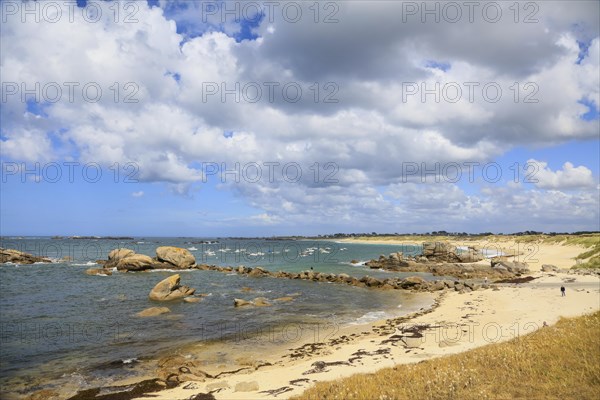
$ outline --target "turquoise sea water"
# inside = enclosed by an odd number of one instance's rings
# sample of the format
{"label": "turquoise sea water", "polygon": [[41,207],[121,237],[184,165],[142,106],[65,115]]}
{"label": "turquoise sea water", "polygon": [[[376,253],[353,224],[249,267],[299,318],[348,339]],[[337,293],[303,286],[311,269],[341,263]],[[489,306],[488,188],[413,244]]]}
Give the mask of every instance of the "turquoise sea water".
{"label": "turquoise sea water", "polygon": [[[151,359],[179,347],[206,341],[237,341],[241,334],[252,335],[277,327],[291,326],[293,332],[314,332],[314,326],[332,324],[342,325],[361,323],[405,313],[413,306],[411,294],[398,291],[380,291],[334,284],[270,278],[256,278],[201,270],[179,271],[182,283],[208,295],[199,303],[154,303],[146,297],[154,285],[174,272],[158,271],[134,273],[116,273],[108,277],[86,275],[85,270],[96,266],[95,259],[106,259],[109,250],[125,247],[154,257],[156,247],[167,245],[190,249],[200,264],[261,266],[272,271],[300,271],[310,269],[321,272],[380,277],[419,275],[431,280],[428,274],[403,274],[369,269],[363,265],[351,264],[351,260],[364,261],[399,250],[408,254],[420,251],[416,246],[370,245],[316,241],[219,240],[212,244],[198,243],[204,239],[180,238],[137,238],[133,240],[22,238],[4,238],[0,246],[58,259],[69,257],[69,261],[29,265],[0,265],[0,383],[4,393],[23,389],[22,382],[32,382],[29,387],[45,387],[49,381],[58,383],[65,379],[84,388],[123,374],[122,365],[130,360]],[[272,299],[300,293],[292,303],[274,303],[273,307],[235,309],[233,298],[252,299],[259,296]],[[172,313],[153,318],[138,318],[133,315],[146,308],[167,305]],[[295,337],[285,336],[274,340],[300,340]],[[251,293],[241,291],[242,286],[252,288]]]}

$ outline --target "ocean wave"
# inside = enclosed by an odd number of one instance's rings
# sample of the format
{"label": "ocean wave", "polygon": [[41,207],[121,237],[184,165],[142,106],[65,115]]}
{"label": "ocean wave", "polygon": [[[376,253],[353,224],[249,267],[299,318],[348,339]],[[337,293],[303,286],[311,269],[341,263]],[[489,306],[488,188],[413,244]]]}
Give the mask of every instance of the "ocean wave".
{"label": "ocean wave", "polygon": [[89,261],[85,263],[72,263],[69,265],[76,266],[89,266],[100,265],[93,261]]}
{"label": "ocean wave", "polygon": [[187,270],[169,269],[150,269],[145,271],[150,272],[176,272],[185,271]]}
{"label": "ocean wave", "polygon": [[387,312],[379,310],[380,311],[373,311],[369,312],[358,318],[354,321],[349,324],[351,325],[360,325],[388,318],[391,316]]}

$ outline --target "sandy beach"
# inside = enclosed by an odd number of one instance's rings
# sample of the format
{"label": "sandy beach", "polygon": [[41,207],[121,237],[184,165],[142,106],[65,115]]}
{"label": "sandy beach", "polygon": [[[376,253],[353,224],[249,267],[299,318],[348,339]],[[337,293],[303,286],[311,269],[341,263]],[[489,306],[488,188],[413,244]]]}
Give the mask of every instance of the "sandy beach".
{"label": "sandy beach", "polygon": [[[186,382],[176,388],[157,393],[155,398],[165,400],[186,399],[195,394],[212,392],[216,399],[284,399],[300,393],[317,381],[333,380],[359,373],[374,372],[382,368],[398,364],[413,363],[423,360],[461,352],[477,347],[508,340],[555,323],[561,317],[570,317],[590,313],[600,309],[600,279],[596,276],[537,272],[531,275],[537,279],[525,284],[504,284],[495,289],[480,290],[468,293],[448,292],[441,294],[438,300],[439,304],[430,311],[407,319],[384,320],[365,326],[353,327],[352,331],[342,330],[335,336],[336,340],[312,354],[297,361],[291,361],[280,354],[262,355],[262,360],[274,364],[251,371],[247,371],[203,382]],[[562,284],[566,286],[566,296],[562,297],[559,289]],[[546,255],[540,258],[540,263],[545,263],[552,258]]]}

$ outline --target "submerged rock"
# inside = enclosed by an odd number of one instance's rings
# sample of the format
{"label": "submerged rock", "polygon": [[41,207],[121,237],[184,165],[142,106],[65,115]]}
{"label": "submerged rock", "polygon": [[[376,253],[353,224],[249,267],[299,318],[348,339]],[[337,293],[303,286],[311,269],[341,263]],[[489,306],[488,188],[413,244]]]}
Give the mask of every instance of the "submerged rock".
{"label": "submerged rock", "polygon": [[266,298],[262,297],[259,297],[254,299],[253,304],[258,307],[266,307],[271,306],[271,304]]}
{"label": "submerged rock", "polygon": [[183,300],[188,303],[197,303],[202,301],[202,299],[198,297],[185,297]]}
{"label": "submerged rock", "polygon": [[274,299],[274,301],[281,302],[289,302],[294,300],[294,297],[288,296],[284,296],[286,297],[282,297]]}
{"label": "submerged rock", "polygon": [[112,275],[112,270],[108,269],[100,268],[91,268],[86,270],[86,274],[90,275],[94,275],[105,276]]}
{"label": "submerged rock", "polygon": [[165,307],[151,307],[137,313],[136,316],[141,317],[152,317],[171,312],[169,308]]}
{"label": "submerged rock", "polygon": [[234,305],[235,307],[239,307],[251,305],[253,304],[249,301],[241,299],[236,299],[238,298],[234,299]]}

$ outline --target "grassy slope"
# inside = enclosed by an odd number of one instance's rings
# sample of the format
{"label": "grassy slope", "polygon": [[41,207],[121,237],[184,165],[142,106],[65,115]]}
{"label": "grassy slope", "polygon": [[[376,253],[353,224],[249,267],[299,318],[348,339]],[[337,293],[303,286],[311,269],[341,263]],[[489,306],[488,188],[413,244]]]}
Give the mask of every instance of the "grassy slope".
{"label": "grassy slope", "polygon": [[373,374],[359,374],[337,381],[319,383],[295,399],[476,399],[600,399],[600,311],[590,315],[571,319],[562,319],[553,327],[545,327],[533,333],[508,342],[489,345],[463,353],[413,364],[384,369]]}

